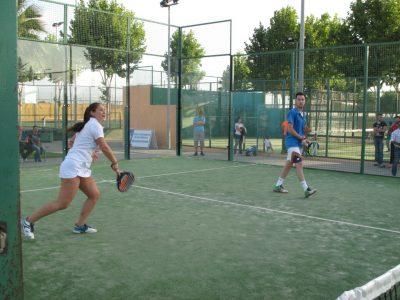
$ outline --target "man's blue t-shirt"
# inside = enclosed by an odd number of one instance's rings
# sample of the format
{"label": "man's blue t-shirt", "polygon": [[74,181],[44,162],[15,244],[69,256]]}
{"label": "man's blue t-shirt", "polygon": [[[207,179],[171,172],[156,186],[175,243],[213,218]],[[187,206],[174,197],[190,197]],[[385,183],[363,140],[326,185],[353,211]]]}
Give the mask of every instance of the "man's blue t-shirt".
{"label": "man's blue t-shirt", "polygon": [[[205,130],[204,125],[194,125],[194,131],[197,132],[204,132]],[[193,120],[193,123],[197,123],[197,122],[201,121],[205,123],[205,121],[206,121],[204,116],[195,116]]]}
{"label": "man's blue t-shirt", "polygon": [[[294,108],[289,111],[287,118],[288,123],[292,124],[293,128],[300,136],[304,136],[304,128],[306,124],[306,119],[303,112],[303,116],[301,113],[297,108]],[[301,147],[302,141],[300,140],[296,137],[290,134],[289,130],[287,133],[285,142],[286,148],[295,147]]]}

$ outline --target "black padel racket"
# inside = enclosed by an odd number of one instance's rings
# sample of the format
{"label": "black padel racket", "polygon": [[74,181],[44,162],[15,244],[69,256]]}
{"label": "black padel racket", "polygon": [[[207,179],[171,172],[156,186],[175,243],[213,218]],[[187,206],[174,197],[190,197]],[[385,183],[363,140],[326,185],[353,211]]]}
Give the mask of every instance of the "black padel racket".
{"label": "black padel racket", "polygon": [[132,172],[126,171],[124,171],[118,174],[116,181],[117,189],[121,192],[125,192],[129,190],[130,186],[131,187],[135,180],[134,174]]}

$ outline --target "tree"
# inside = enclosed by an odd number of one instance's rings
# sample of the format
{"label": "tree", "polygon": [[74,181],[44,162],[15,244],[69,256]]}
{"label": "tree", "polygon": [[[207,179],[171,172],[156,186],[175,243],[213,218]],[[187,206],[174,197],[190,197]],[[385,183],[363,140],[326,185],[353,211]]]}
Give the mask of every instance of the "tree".
{"label": "tree", "polygon": [[[249,78],[250,70],[247,63],[247,57],[241,53],[237,53],[234,57],[234,90],[247,90],[251,89],[251,83],[249,82]],[[222,80],[222,86],[223,90],[229,90],[230,76],[230,65],[223,71]]]}
{"label": "tree", "polygon": [[[132,73],[135,69],[140,61],[145,50],[145,31],[142,23],[134,20],[134,13],[126,9],[114,0],[90,0],[87,4],[82,0],[75,10],[75,17],[70,23],[71,38],[69,36],[69,43],[87,46],[84,54],[90,63],[91,71],[99,71],[101,75],[103,87],[100,89],[103,95],[102,100],[109,104],[110,100],[110,87],[114,75],[124,78]],[[94,47],[109,48],[109,50],[102,49]]]}
{"label": "tree", "polygon": [[40,74],[36,74],[33,69],[31,65],[30,67],[27,63],[23,63],[21,57],[18,57],[17,68],[18,66],[18,110],[19,122],[20,120],[21,110],[20,110],[22,106],[22,95],[24,88],[24,84],[25,82],[29,82],[34,80],[38,80],[42,78]]}
{"label": "tree", "polygon": [[[201,70],[201,59],[205,54],[205,50],[197,40],[194,34],[191,30],[187,33],[182,33],[182,51],[181,55],[182,59],[182,73],[181,75],[182,85],[190,85],[191,87],[199,82],[205,76],[205,72]],[[178,64],[179,54],[178,56],[180,38],[179,35],[179,31],[175,31],[172,36],[170,53],[171,57],[171,78],[177,85],[178,77]],[[168,70],[168,56],[167,52],[164,56],[165,58],[161,65],[163,69],[167,72]]]}
{"label": "tree", "polygon": [[18,0],[17,4],[18,26],[18,36],[28,38],[35,39],[39,39],[39,34],[46,32],[43,24],[40,19],[42,16],[38,7],[34,4],[28,4],[26,0]]}
{"label": "tree", "polygon": [[[400,40],[400,0],[355,0],[351,5],[351,11],[347,20],[353,37],[358,43],[372,43],[396,41]],[[382,85],[385,84],[394,86],[397,96],[400,91],[400,76],[398,75],[400,71],[400,59],[398,55],[400,50],[398,46],[383,46],[375,45],[370,47],[369,77],[375,77],[375,79],[370,81],[370,86]]]}
{"label": "tree", "polygon": [[250,70],[249,76],[252,80],[253,87],[257,90],[264,90],[265,84],[260,80],[276,80],[290,77],[290,53],[286,52],[279,52],[266,53],[270,51],[296,48],[296,44],[292,42],[298,39],[299,27],[297,20],[297,14],[294,8],[289,6],[280,10],[274,12],[274,16],[270,19],[270,25],[267,29],[260,23],[259,27],[255,28],[249,43],[245,43],[245,51],[248,55],[248,66]]}
{"label": "tree", "polygon": [[348,18],[348,22],[353,36],[357,41],[365,43],[380,42],[396,41],[400,39],[400,0],[355,0],[350,6],[351,11]]}
{"label": "tree", "polygon": [[[297,14],[294,8],[289,6],[280,10],[276,11],[270,21],[270,26],[266,28],[261,24],[254,30],[254,34],[245,48],[248,58],[248,63],[250,70],[250,78],[259,80],[253,80],[253,84],[254,88],[264,90],[266,81],[285,79],[290,77],[291,53],[282,51],[298,48],[299,27]],[[328,14],[324,14],[319,18],[312,16],[307,17],[305,27],[305,45],[306,49],[305,56],[305,78],[318,78],[318,80],[306,81],[305,84],[306,88],[320,88],[324,86],[325,78],[329,77],[338,78],[342,78],[345,74],[350,72],[349,67],[355,65],[350,63],[351,57],[339,51],[326,49],[324,50],[310,50],[310,48],[316,48],[327,47],[349,43],[352,39],[347,21],[339,19],[336,15],[332,17]],[[344,85],[343,79],[339,79],[335,81],[335,86]],[[296,63],[298,59],[298,55],[296,55]]]}
{"label": "tree", "polygon": [[[18,0],[17,5],[17,18],[18,36],[38,40],[40,33],[46,33],[44,26],[40,19],[42,16],[38,7],[34,4],[28,4],[26,0]],[[28,64],[23,62],[21,57],[19,55],[18,60],[18,82],[22,84],[18,86],[19,109],[22,104],[22,99],[23,83],[36,79],[37,75],[35,75],[32,66],[28,66]]]}
{"label": "tree", "polygon": [[344,77],[352,75],[357,67],[361,65],[359,59],[356,64],[353,58],[359,58],[349,49],[326,48],[349,43],[351,39],[351,35],[347,23],[335,16],[331,17],[328,13],[323,13],[319,19],[312,15],[307,18],[305,24],[305,49],[305,77],[312,79],[305,82],[306,89],[325,89],[325,78],[331,79],[330,84],[337,88],[345,88],[346,84]]}

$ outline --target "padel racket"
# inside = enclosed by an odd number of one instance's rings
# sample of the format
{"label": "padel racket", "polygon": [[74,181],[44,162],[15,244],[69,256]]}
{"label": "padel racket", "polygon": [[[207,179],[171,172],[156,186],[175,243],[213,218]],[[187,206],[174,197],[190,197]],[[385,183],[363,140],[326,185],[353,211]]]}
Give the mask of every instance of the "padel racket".
{"label": "padel racket", "polygon": [[294,163],[299,163],[301,162],[303,157],[302,156],[302,155],[296,152],[292,152],[291,157],[291,162]]}
{"label": "padel racket", "polygon": [[130,187],[131,187],[135,180],[134,174],[132,172],[126,171],[124,171],[118,174],[117,176],[116,183],[117,188],[120,192],[124,192],[128,191]]}

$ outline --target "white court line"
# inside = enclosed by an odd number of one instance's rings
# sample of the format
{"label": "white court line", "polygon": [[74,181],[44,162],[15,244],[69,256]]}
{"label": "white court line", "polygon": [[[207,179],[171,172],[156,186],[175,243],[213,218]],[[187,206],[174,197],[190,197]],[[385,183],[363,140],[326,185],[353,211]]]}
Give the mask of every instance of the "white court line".
{"label": "white court line", "polygon": [[[20,191],[20,193],[34,192],[47,190],[56,189],[60,188],[60,186],[52,186],[54,187],[50,187],[34,189]],[[110,180],[102,180],[100,181],[96,182],[98,183],[103,183],[110,182]]]}
{"label": "white court line", "polygon": [[170,175],[175,175],[192,173],[196,173],[209,171],[218,170],[229,168],[235,168],[251,166],[255,166],[257,164],[249,164],[247,165],[240,165],[223,167],[213,168],[197,170],[185,171],[178,172],[168,173],[153,175],[144,176],[138,177],[138,179],[156,177],[158,177]]}
{"label": "white court line", "polygon": [[259,210],[282,214],[310,219],[327,222],[334,223],[342,225],[346,225],[363,228],[393,233],[400,234],[400,231],[370,226],[348,222],[324,218],[302,214],[263,207],[237,203],[233,202],[214,199],[203,197],[196,196],[164,190],[152,188],[141,186],[136,185],[135,188],[139,188],[152,191],[184,197],[194,199],[224,204],[229,205],[242,207]]}
{"label": "white court line", "polygon": [[28,168],[30,169],[26,168],[21,168],[20,170],[21,174],[23,172],[35,171],[33,172],[40,172],[51,171],[54,169],[40,169]]}
{"label": "white court line", "polygon": [[[255,166],[257,164],[244,164],[240,165],[223,167],[194,170],[186,171],[167,173],[159,174],[137,177],[137,179],[166,176],[173,175],[185,174],[190,173],[196,173],[222,169],[231,168],[235,168],[251,166]],[[59,186],[55,186],[53,187],[40,188],[36,189],[24,190],[20,191],[20,193],[34,192],[48,190],[55,189],[59,188]],[[98,184],[100,183],[111,182],[115,182],[115,180],[102,180],[97,182]]]}

